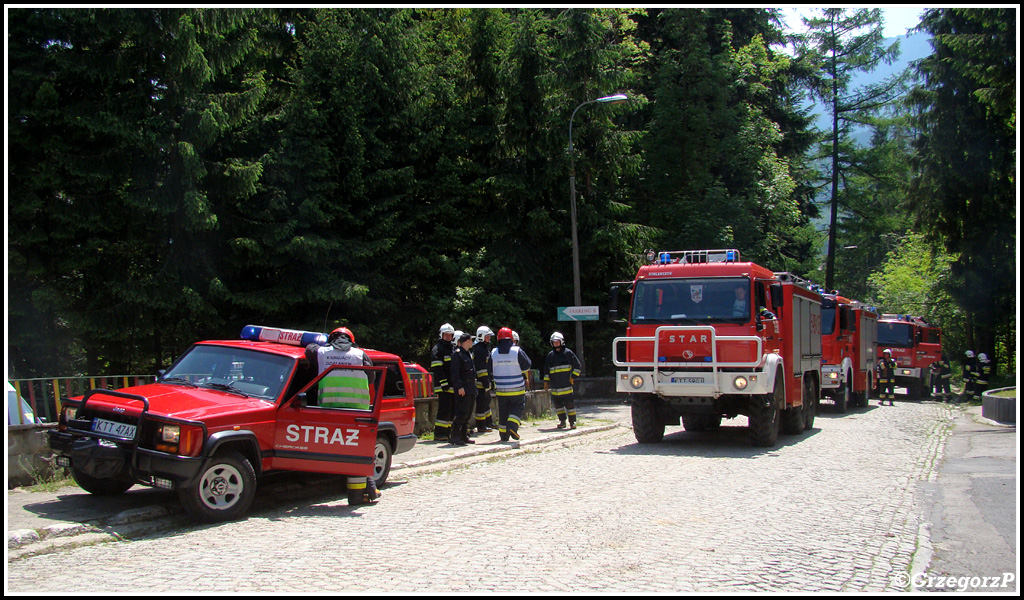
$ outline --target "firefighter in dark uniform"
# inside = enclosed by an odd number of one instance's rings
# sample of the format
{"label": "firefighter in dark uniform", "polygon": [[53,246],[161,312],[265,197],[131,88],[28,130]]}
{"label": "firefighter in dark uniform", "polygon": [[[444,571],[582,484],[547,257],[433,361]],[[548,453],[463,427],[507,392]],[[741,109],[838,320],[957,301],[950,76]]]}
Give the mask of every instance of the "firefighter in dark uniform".
{"label": "firefighter in dark uniform", "polygon": [[965,353],[965,359],[963,362],[963,375],[962,375],[964,387],[962,397],[964,402],[973,399],[978,373],[978,365],[973,350],[967,350]]}
{"label": "firefighter in dark uniform", "polygon": [[553,349],[546,357],[543,367],[543,374],[544,388],[550,392],[552,405],[556,408],[556,414],[559,420],[557,427],[561,429],[565,429],[567,418],[569,429],[576,429],[576,412],[573,393],[573,380],[581,374],[581,365],[576,355],[569,349],[565,347],[564,337],[561,333],[556,331],[551,336],[549,341]]}
{"label": "firefighter in dark uniform", "polygon": [[493,381],[491,376],[490,349],[489,343],[494,334],[488,326],[481,326],[477,329],[475,341],[471,351],[476,369],[476,383],[477,391],[475,411],[475,426],[478,433],[484,433],[493,431],[493,423],[491,407],[491,398],[490,391],[493,387]]}
{"label": "firefighter in dark uniform", "polygon": [[952,375],[952,369],[947,355],[943,353],[939,361],[937,361],[937,371],[935,379],[935,398],[949,402],[952,397],[950,384]]}
{"label": "firefighter in dark uniform", "polygon": [[985,353],[978,353],[977,379],[975,380],[974,393],[971,400],[981,401],[982,394],[985,392],[988,386],[992,368],[991,363]]}
{"label": "firefighter in dark uniform", "polygon": [[532,367],[532,361],[521,348],[513,345],[513,333],[510,328],[502,327],[497,334],[498,346],[491,351],[492,372],[499,406],[498,432],[502,441],[519,440],[520,436],[518,431],[525,408],[526,379],[525,374]]}
{"label": "firefighter in dark uniform", "polygon": [[879,374],[878,378],[880,395],[880,406],[883,406],[887,398],[890,406],[894,406],[895,373],[896,367],[895,361],[892,357],[892,351],[887,348],[883,350],[883,356],[878,363],[878,370]]}
{"label": "firefighter in dark uniform", "polygon": [[438,406],[434,426],[434,440],[439,441],[445,441],[449,440],[454,410],[454,401],[453,390],[449,381],[450,363],[453,350],[453,339],[455,331],[452,325],[446,323],[439,329],[439,339],[431,351],[430,367],[434,388],[433,392],[438,397]]}
{"label": "firefighter in dark uniform", "polygon": [[461,446],[476,443],[469,439],[469,420],[474,406],[477,393],[476,378],[476,369],[471,351],[473,337],[468,333],[463,333],[459,338],[450,363],[450,380],[454,393],[455,407],[450,439],[452,444]]}

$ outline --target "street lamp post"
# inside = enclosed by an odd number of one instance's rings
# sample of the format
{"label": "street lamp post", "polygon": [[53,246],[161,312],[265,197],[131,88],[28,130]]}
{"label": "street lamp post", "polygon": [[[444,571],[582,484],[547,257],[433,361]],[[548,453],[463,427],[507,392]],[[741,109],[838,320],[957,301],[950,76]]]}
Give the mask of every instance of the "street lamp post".
{"label": "street lamp post", "polygon": [[[619,104],[626,102],[629,98],[624,94],[618,94],[584,102],[575,108],[570,119],[569,129],[570,187],[570,199],[571,231],[573,258],[574,301],[576,306],[580,306],[582,302],[581,297],[578,241],[577,232],[575,173],[575,165],[572,138],[572,125],[576,112],[584,106],[594,103]],[[584,372],[586,368],[583,345],[582,322],[577,320],[575,324],[577,354]]]}

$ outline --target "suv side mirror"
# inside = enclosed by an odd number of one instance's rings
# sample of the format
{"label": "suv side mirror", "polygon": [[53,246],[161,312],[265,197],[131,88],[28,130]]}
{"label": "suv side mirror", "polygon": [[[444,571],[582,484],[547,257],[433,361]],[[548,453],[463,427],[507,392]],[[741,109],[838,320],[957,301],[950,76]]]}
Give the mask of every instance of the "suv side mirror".
{"label": "suv side mirror", "polygon": [[308,397],[307,392],[301,392],[296,395],[294,400],[294,404],[296,404],[296,408],[304,408],[308,406]]}

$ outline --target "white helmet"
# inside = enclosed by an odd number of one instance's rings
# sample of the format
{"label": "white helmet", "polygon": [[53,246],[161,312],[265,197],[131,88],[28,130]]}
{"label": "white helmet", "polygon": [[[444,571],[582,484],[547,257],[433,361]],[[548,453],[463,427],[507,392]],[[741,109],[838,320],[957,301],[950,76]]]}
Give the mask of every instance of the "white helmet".
{"label": "white helmet", "polygon": [[445,323],[440,327],[439,334],[439,338],[443,338],[444,333],[455,333],[454,327],[449,323]]}
{"label": "white helmet", "polygon": [[549,343],[554,347],[554,343],[556,340],[560,342],[560,345],[564,347],[565,343],[563,334],[557,331],[552,333],[549,339]]}
{"label": "white helmet", "polygon": [[493,336],[494,334],[492,330],[488,326],[482,325],[476,330],[476,341],[483,342],[487,336]]}
{"label": "white helmet", "polygon": [[973,351],[971,350],[967,350],[965,353],[966,357],[969,358],[974,358],[975,355]]}
{"label": "white helmet", "polygon": [[883,350],[883,354],[891,355],[892,353],[891,349],[887,348]]}
{"label": "white helmet", "polygon": [[512,333],[514,342],[514,345],[518,346],[520,341],[520,339],[519,334],[515,331],[513,329]]}
{"label": "white helmet", "polygon": [[453,343],[458,343],[458,341],[463,334],[464,332],[461,330],[455,330],[454,335],[452,339]]}
{"label": "white helmet", "polygon": [[988,358],[986,354],[984,353],[979,353],[978,356],[979,361],[984,362],[988,362]]}

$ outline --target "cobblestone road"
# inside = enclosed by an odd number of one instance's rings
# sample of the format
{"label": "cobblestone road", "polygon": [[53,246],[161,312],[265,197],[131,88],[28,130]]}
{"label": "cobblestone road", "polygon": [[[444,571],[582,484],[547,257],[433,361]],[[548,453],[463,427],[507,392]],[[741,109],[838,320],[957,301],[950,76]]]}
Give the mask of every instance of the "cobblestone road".
{"label": "cobblestone road", "polygon": [[[856,410],[844,415],[819,415],[814,430],[797,436],[780,436],[780,445],[765,450],[748,445],[743,417],[725,422],[717,432],[689,433],[672,427],[662,444],[639,446],[626,426],[563,441],[555,445],[430,473],[399,473],[377,506],[349,508],[344,499],[302,506],[283,504],[238,522],[180,530],[141,540],[96,545],[8,562],[8,592],[144,593],[485,592],[512,593],[619,592],[902,591],[919,541],[921,510],[915,500],[915,482],[932,479],[953,415],[945,405],[908,403]],[[581,418],[605,418],[629,423],[627,405],[584,407]]]}

